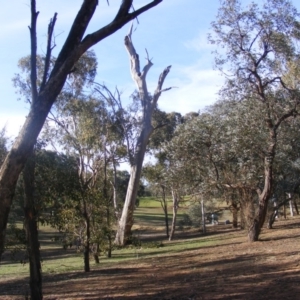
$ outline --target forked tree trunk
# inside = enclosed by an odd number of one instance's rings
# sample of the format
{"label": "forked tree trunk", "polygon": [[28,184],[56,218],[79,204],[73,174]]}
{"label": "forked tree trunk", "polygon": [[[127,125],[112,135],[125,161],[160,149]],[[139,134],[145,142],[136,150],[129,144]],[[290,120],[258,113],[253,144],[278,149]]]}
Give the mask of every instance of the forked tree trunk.
{"label": "forked tree trunk", "polygon": [[259,200],[257,212],[255,217],[253,221],[248,230],[248,238],[249,242],[253,242],[258,241],[259,236],[267,214],[268,202],[271,196],[272,189],[273,183],[273,163],[275,156],[275,152],[277,140],[276,127],[273,126],[269,120],[268,126],[269,125],[270,142],[268,150],[268,154],[264,160],[264,187],[261,193],[259,193]]}
{"label": "forked tree trunk", "polygon": [[34,191],[34,178],[35,164],[33,156],[27,162],[24,169],[23,173],[25,196],[25,201],[24,206],[25,218],[24,225],[26,233],[27,251],[29,259],[30,277],[30,289],[31,299],[35,299],[38,300],[43,298],[42,289],[42,274],[40,256],[40,247],[38,238],[37,219],[37,214],[35,206]]}
{"label": "forked tree trunk", "polygon": [[[157,87],[152,97],[150,96],[147,88],[146,77],[148,72],[152,65],[147,52],[147,63],[141,72],[140,67],[139,54],[138,56],[132,42],[132,25],[129,33],[125,38],[125,46],[130,59],[131,74],[138,88],[138,92],[142,107],[142,121],[141,130],[136,142],[134,154],[130,156],[130,178],[128,186],[124,205],[118,227],[115,240],[115,244],[120,245],[125,245],[127,242],[131,234],[131,230],[133,223],[133,216],[139,184],[144,157],[149,139],[154,129],[152,125],[152,115],[157,105],[157,102],[161,94],[165,90],[162,90],[163,84],[166,77],[170,70],[171,66],[167,67],[161,74],[158,81]],[[127,153],[131,153],[130,149]]]}
{"label": "forked tree trunk", "polygon": [[35,0],[31,0],[31,11],[32,19],[30,28],[31,38],[31,67],[32,103],[29,114],[13,146],[1,167],[0,174],[0,258],[4,250],[5,235],[9,212],[11,207],[16,185],[19,175],[31,153],[48,114],[52,106],[62,89],[67,77],[72,71],[74,65],[85,52],[94,45],[112,34],[139,15],[162,2],[162,0],[154,0],[142,7],[129,13],[134,0],[123,0],[115,17],[108,25],[92,33],[85,35],[86,30],[98,4],[98,0],[84,0],[83,3],[76,16],[68,36],[59,54],[52,71],[50,72],[49,68],[53,46],[51,40],[56,19],[56,13],[48,26],[48,42],[46,54],[44,77],[38,91],[36,84],[36,50],[37,46],[36,35],[36,22],[38,14],[35,9]]}

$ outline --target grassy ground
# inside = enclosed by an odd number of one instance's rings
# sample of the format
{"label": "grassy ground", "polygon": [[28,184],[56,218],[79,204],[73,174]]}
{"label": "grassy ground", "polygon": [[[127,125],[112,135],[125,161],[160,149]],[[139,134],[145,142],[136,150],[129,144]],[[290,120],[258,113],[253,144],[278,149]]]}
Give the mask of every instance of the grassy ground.
{"label": "grassy ground", "polygon": [[[95,265],[91,260],[92,268],[91,273],[84,273],[82,254],[77,254],[74,249],[63,250],[60,245],[50,240],[53,233],[49,232],[49,228],[41,227],[41,251],[44,258],[43,265],[43,276],[44,299],[48,300],[61,299],[132,299],[299,299],[300,288],[298,283],[300,279],[300,246],[298,242],[300,225],[300,220],[299,216],[286,220],[280,220],[275,223],[274,230],[263,230],[260,241],[250,245],[246,239],[246,232],[239,230],[233,230],[230,225],[217,225],[208,227],[208,232],[205,236],[197,229],[186,229],[182,231],[178,231],[174,241],[169,242],[165,237],[164,228],[164,220],[160,204],[153,200],[148,199],[141,203],[135,214],[136,225],[135,234],[141,241],[141,245],[114,251],[111,259],[102,256],[100,265]],[[1,263],[0,272],[0,299],[23,299],[28,289],[28,265],[22,265],[18,262],[13,263],[7,258]]]}

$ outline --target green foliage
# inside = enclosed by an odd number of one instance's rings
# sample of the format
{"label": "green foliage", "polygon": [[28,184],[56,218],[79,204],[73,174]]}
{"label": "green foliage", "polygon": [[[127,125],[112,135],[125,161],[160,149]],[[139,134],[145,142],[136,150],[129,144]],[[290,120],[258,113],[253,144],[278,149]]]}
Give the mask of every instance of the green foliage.
{"label": "green foliage", "polygon": [[9,221],[6,233],[5,250],[9,253],[11,258],[18,261],[22,263],[26,263],[27,259],[26,242],[27,244],[26,238],[26,234],[24,229],[22,225],[18,221],[18,217],[13,209],[9,217]]}
{"label": "green foliage", "polygon": [[[94,51],[87,51],[79,60],[75,65],[72,74],[71,72],[67,79],[62,92],[59,96],[56,105],[58,105],[65,101],[71,95],[80,95],[84,87],[92,83],[96,75],[97,63],[96,57]],[[12,80],[15,87],[20,95],[24,98],[26,102],[31,103],[31,92],[30,69],[31,67],[30,56],[27,56],[20,59],[18,63],[18,66],[21,71],[21,74],[16,74]],[[37,70],[37,84],[38,88],[41,85],[44,71],[45,57],[38,54],[36,58]],[[50,70],[52,69],[55,63],[56,58],[52,58],[50,61]]]}
{"label": "green foliage", "polygon": [[5,127],[0,130],[0,164],[1,166],[3,162],[7,153],[7,146],[8,138],[6,136],[6,131]]}
{"label": "green foliage", "polygon": [[174,133],[177,126],[183,122],[183,119],[180,113],[176,112],[167,113],[156,108],[156,109],[153,114],[153,119],[152,124],[155,129],[156,127],[156,129],[151,136],[149,142],[149,148],[153,150],[158,150],[164,142],[169,141],[172,137]]}

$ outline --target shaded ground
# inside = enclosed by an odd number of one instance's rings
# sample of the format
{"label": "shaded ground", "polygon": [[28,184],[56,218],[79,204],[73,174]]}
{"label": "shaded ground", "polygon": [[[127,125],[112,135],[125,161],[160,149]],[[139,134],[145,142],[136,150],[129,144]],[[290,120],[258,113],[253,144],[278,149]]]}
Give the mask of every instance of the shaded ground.
{"label": "shaded ground", "polygon": [[[215,245],[192,250],[184,250],[180,253],[171,253],[167,255],[158,255],[153,258],[143,258],[112,265],[103,265],[87,274],[82,272],[72,272],[56,275],[44,275],[44,299],[48,300],[61,299],[159,299],[288,299],[300,299],[300,217],[289,220],[275,222],[274,230],[263,230],[260,241],[252,244],[247,243],[245,232],[232,230],[229,225],[221,225],[210,227],[207,237],[200,237],[199,233],[182,232],[178,239],[207,240],[215,240]],[[24,292],[27,286],[27,280],[9,279],[1,280],[0,299],[24,299]]]}

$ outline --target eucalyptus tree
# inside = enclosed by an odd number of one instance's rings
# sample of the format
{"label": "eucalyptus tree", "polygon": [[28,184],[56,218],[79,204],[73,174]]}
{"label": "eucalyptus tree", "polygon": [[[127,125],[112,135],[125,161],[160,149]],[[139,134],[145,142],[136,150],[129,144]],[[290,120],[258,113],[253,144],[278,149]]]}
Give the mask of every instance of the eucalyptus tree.
{"label": "eucalyptus tree", "polygon": [[[103,209],[107,210],[106,211],[107,228],[111,228],[111,215],[112,205],[109,205],[112,199],[112,194],[109,182],[109,168],[111,164],[110,147],[110,128],[112,125],[109,121],[109,117],[104,103],[100,100],[92,97],[88,99],[83,95],[69,101],[59,109],[56,110],[56,115],[52,114],[52,119],[56,123],[50,124],[45,128],[45,135],[50,140],[65,153],[76,158],[77,163],[79,186],[79,198],[78,211],[83,221],[81,226],[83,226],[85,232],[83,237],[84,247],[84,253],[85,271],[90,271],[89,260],[89,255],[91,247],[92,235],[93,230],[96,236],[95,226],[103,223],[104,218]],[[111,231],[107,230],[109,243],[111,246]],[[97,214],[103,217],[101,223]],[[96,217],[99,220],[95,221]]]}
{"label": "eucalyptus tree", "polygon": [[163,92],[172,88],[168,88],[164,89],[163,86],[165,80],[170,70],[171,66],[169,66],[160,74],[156,88],[153,95],[149,95],[146,79],[148,72],[153,64],[146,49],[146,64],[141,71],[139,56],[134,47],[132,40],[132,30],[133,26],[132,25],[129,32],[125,39],[125,47],[129,55],[131,75],[138,88],[137,92],[133,96],[137,104],[142,108],[137,117],[137,124],[139,124],[135,133],[136,137],[130,147],[128,133],[133,131],[125,131],[128,149],[130,169],[130,178],[125,201],[120,219],[118,225],[115,241],[116,245],[125,245],[131,233],[131,229],[133,225],[133,213],[135,206],[136,200],[146,148],[150,137],[155,129],[152,123],[153,115],[162,92]]}
{"label": "eucalyptus tree", "polygon": [[166,169],[164,165],[158,162],[159,163],[153,164],[155,165],[148,164],[143,167],[143,171],[142,172],[143,176],[151,187],[151,192],[154,193],[155,197],[159,200],[164,213],[165,223],[166,235],[168,239],[170,235],[169,232],[168,203],[167,202],[167,195],[168,197],[170,193],[169,190],[168,192],[169,188],[167,181]]}
{"label": "eucalyptus tree", "polygon": [[261,184],[262,175],[260,171],[262,166],[263,154],[263,149],[262,145],[267,133],[263,126],[262,117],[263,105],[258,105],[253,101],[242,102],[230,101],[220,101],[206,110],[206,111],[186,120],[177,130],[174,137],[167,145],[167,155],[173,163],[173,172],[181,174],[181,183],[187,186],[189,194],[201,195],[203,199],[221,198],[229,202],[233,215],[233,224],[237,227],[237,211],[241,209],[241,216],[245,216],[245,221],[252,219],[251,203],[257,199],[256,190]]}
{"label": "eucalyptus tree", "polygon": [[[6,241],[6,248],[11,254],[18,252],[21,256],[24,252],[24,261],[29,261],[29,283],[31,299],[42,299],[42,277],[41,250],[38,237],[38,223],[56,225],[60,224],[56,215],[59,214],[60,208],[68,205],[66,199],[74,193],[74,186],[77,170],[73,168],[69,159],[56,153],[47,151],[43,149],[42,143],[39,142],[35,149],[34,153],[27,162],[20,177],[19,178],[14,201],[14,205],[10,216],[9,237]],[[25,220],[22,228],[15,227],[15,221]]]}
{"label": "eucalyptus tree", "polygon": [[265,220],[269,199],[272,193],[273,179],[273,164],[276,153],[277,137],[281,124],[289,118],[296,115],[299,102],[299,88],[294,86],[283,76],[287,73],[290,64],[298,57],[297,41],[300,36],[298,19],[299,15],[289,0],[265,0],[262,5],[252,3],[244,9],[239,0],[223,0],[216,19],[212,24],[214,33],[209,37],[210,42],[222,48],[221,52],[216,54],[216,66],[228,74],[224,88],[220,92],[223,99],[233,99],[237,101],[245,101],[252,99],[263,105],[264,109],[264,125],[268,135],[264,142],[264,165],[263,186],[257,188],[258,198],[257,210],[248,231],[248,237],[251,242],[258,240],[261,228]]}
{"label": "eucalyptus tree", "polygon": [[120,5],[113,20],[108,24],[92,33],[85,35],[88,26],[93,17],[98,4],[98,0],[84,0],[75,17],[67,38],[52,68],[51,61],[52,51],[54,47],[53,36],[54,29],[57,19],[57,14],[55,13],[49,24],[44,68],[43,71],[43,78],[40,85],[37,82],[37,63],[36,59],[37,55],[37,20],[39,13],[36,9],[36,0],[31,0],[31,23],[29,28],[30,32],[31,48],[31,96],[29,113],[23,126],[11,149],[2,164],[0,171],[0,254],[2,254],[8,217],[13,198],[18,177],[31,153],[48,114],[62,89],[68,76],[72,73],[74,65],[84,53],[96,44],[112,34],[129,22],[141,14],[162,2],[162,0],[154,0],[137,9],[131,10],[134,0],[123,0]]}
{"label": "eucalyptus tree", "polygon": [[299,134],[299,118],[293,118],[284,123],[280,132],[278,135],[278,148],[274,166],[274,186],[272,200],[273,200],[270,206],[270,211],[268,219],[268,228],[272,228],[274,222],[280,208],[290,203],[290,209],[295,208],[297,214],[299,214],[298,205],[297,207],[296,199],[299,194],[300,180],[299,181],[300,172],[299,174],[300,168],[299,163],[300,159],[299,155],[300,151]]}
{"label": "eucalyptus tree", "polygon": [[181,114],[176,112],[167,113],[162,111],[157,108],[154,112],[153,117],[153,124],[157,130],[154,131],[150,138],[148,147],[151,154],[156,162],[153,164],[148,163],[143,169],[143,176],[151,186],[151,190],[159,200],[162,207],[164,213],[165,219],[166,236],[170,238],[169,229],[168,206],[167,197],[171,195],[171,188],[168,182],[168,173],[167,175],[168,166],[167,155],[164,149],[163,145],[172,139],[177,128],[183,121]]}

